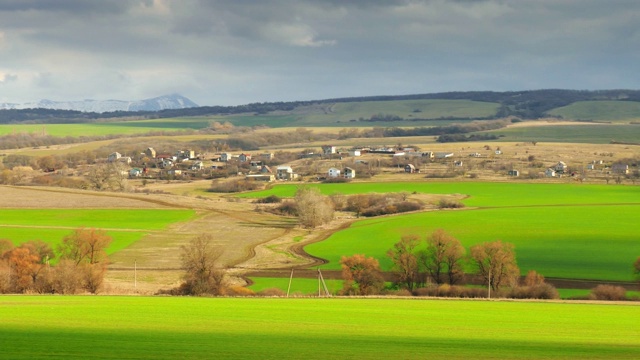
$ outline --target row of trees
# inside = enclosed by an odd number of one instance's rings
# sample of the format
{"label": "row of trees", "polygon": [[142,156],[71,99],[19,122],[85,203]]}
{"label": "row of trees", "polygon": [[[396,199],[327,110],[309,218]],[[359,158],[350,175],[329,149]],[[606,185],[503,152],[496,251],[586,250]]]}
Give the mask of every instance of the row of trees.
{"label": "row of trees", "polygon": [[69,235],[64,237],[56,252],[46,243],[39,240],[35,240],[23,243],[16,247],[10,240],[0,240],[0,293],[48,293],[73,294],[82,291],[96,293],[101,290],[108,261],[106,250],[112,240],[104,231],[91,228],[78,228]]}
{"label": "row of trees", "polygon": [[[466,256],[466,252],[460,241],[443,230],[439,229],[428,235],[421,247],[421,240],[416,235],[404,236],[386,254],[391,260],[397,277],[396,284],[402,288],[412,291],[429,283],[454,285],[460,283],[464,276],[464,266],[466,262],[471,262],[477,270],[477,275],[494,291],[503,286],[516,286],[521,272],[517,266],[514,248],[512,244],[499,241],[481,243],[470,248],[470,256]],[[344,283],[343,294],[364,295],[379,293],[384,286],[384,281],[378,260],[360,254],[349,257],[342,257],[341,262]]]}

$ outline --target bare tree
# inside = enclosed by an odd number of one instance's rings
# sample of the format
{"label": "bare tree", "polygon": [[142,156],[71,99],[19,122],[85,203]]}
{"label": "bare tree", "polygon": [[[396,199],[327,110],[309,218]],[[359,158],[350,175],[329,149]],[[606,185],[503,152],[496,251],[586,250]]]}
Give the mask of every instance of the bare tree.
{"label": "bare tree", "polygon": [[93,293],[97,293],[101,288],[108,263],[108,257],[105,249],[110,245],[112,239],[102,230],[91,228],[80,228],[64,238],[58,249],[61,259],[69,260],[76,266],[76,270],[82,275],[83,285],[85,289]]}
{"label": "bare tree", "polygon": [[414,235],[407,235],[402,237],[400,241],[394,244],[392,249],[388,250],[387,254],[392,260],[394,269],[398,272],[398,283],[401,284],[409,290],[412,291],[419,282],[420,273],[418,257],[416,251],[419,241],[418,237]]}
{"label": "bare tree", "polygon": [[509,243],[504,243],[500,240],[492,242],[486,242],[471,247],[471,259],[476,265],[478,270],[478,274],[483,278],[485,283],[490,285],[491,289],[496,290],[503,285],[515,285],[520,274],[516,261],[514,246]]}
{"label": "bare tree", "polygon": [[334,215],[334,205],[328,197],[322,195],[319,189],[308,187],[300,187],[296,193],[295,198],[296,208],[299,220],[304,227],[313,228],[331,221]]}
{"label": "bare tree", "polygon": [[210,294],[211,295],[220,295],[224,293],[225,271],[217,266],[218,260],[222,254],[222,249],[213,245],[213,237],[209,234],[203,234],[191,240],[187,245],[182,246],[182,252],[181,257],[182,265],[186,272],[184,276],[185,283],[182,286],[183,292],[187,294],[196,295]]}
{"label": "bare tree", "polygon": [[462,266],[462,262],[464,258],[465,251],[459,240],[452,236],[442,229],[436,229],[427,239],[427,248],[421,257],[423,265],[429,274],[437,284],[441,284],[445,282],[445,274],[448,282],[452,285],[458,282],[464,274]]}
{"label": "bare tree", "polygon": [[340,261],[342,269],[342,275],[344,282],[342,293],[346,295],[371,295],[379,293],[384,286],[384,280],[381,273],[378,260],[371,257],[367,258],[364,254],[356,254],[350,257],[343,256]]}
{"label": "bare tree", "polygon": [[634,274],[638,280],[640,286],[640,257],[638,257],[634,263],[633,268],[634,266]]}

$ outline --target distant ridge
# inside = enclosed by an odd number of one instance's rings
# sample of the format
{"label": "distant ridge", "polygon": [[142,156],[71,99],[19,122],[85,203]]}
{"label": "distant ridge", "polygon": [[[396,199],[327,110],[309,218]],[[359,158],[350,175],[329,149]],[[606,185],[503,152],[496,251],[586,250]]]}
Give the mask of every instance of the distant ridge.
{"label": "distant ridge", "polygon": [[36,109],[67,110],[85,112],[100,113],[122,111],[128,112],[133,111],[154,111],[182,109],[197,107],[199,106],[189,99],[179,94],[171,94],[153,98],[136,101],[110,100],[94,100],[90,99],[78,101],[61,101],[41,100],[37,102],[20,104],[4,103],[0,104],[0,109]]}

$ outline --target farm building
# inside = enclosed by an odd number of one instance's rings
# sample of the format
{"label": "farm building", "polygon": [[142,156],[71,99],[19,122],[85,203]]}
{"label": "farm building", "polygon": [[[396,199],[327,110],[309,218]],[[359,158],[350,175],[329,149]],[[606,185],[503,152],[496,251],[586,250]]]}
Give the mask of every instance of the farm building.
{"label": "farm building", "polygon": [[556,175],[556,171],[552,168],[548,168],[545,172],[545,176],[548,177],[555,177]]}
{"label": "farm building", "polygon": [[404,169],[405,172],[408,173],[415,173],[416,171],[416,169],[414,165],[412,164],[407,164]]}
{"label": "farm building", "polygon": [[327,176],[331,178],[336,178],[340,176],[341,172],[341,170],[336,168],[330,168],[327,173]]}
{"label": "farm building", "polygon": [[324,145],[323,144],[322,149],[323,154],[335,154],[336,152],[336,146],[330,145]]}
{"label": "farm building", "polygon": [[554,170],[559,173],[562,173],[567,170],[567,166],[565,162],[561,161],[560,161],[555,165]]}
{"label": "farm building", "polygon": [[244,178],[247,180],[261,181],[270,182],[275,181],[275,176],[272,174],[251,174],[253,175],[248,175]]}
{"label": "farm building", "polygon": [[116,152],[109,154],[107,160],[109,162],[114,162],[121,158],[122,155],[120,153]]}
{"label": "farm building", "polygon": [[507,174],[509,176],[511,176],[518,177],[520,174],[518,170],[509,170]]}
{"label": "farm building", "polygon": [[629,174],[629,166],[625,164],[614,164],[613,166],[612,164],[611,171],[615,174]]}
{"label": "farm building", "polygon": [[343,172],[344,178],[351,179],[355,178],[356,174],[355,170],[349,167],[345,167],[343,170]]}
{"label": "farm building", "polygon": [[294,170],[289,166],[278,166],[276,169],[276,178],[279,180],[291,180],[296,179],[298,175],[292,171]]}

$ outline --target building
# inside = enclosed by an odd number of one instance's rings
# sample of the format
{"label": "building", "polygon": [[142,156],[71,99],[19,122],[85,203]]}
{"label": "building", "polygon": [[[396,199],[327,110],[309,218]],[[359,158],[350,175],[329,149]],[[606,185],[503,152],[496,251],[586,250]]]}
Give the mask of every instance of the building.
{"label": "building", "polygon": [[292,180],[297,178],[298,174],[294,173],[292,168],[289,166],[278,166],[276,169],[276,179],[281,180]]}
{"label": "building", "polygon": [[252,155],[243,153],[238,156],[238,160],[241,162],[246,162],[251,161],[251,156]]}
{"label": "building", "polygon": [[336,146],[330,145],[324,145],[321,147],[322,149],[323,154],[327,155],[336,153]]}
{"label": "building", "polygon": [[330,168],[327,173],[327,176],[330,178],[336,178],[340,176],[341,172],[341,170],[336,168]]}
{"label": "building", "polygon": [[615,174],[629,174],[629,166],[625,164],[613,164],[611,168],[611,171]]}
{"label": "building", "polygon": [[353,169],[349,167],[345,167],[343,170],[343,174],[344,178],[351,179],[355,178],[356,174],[356,171]]}
{"label": "building", "polygon": [[412,164],[408,164],[404,167],[404,171],[407,173],[415,173],[416,171],[416,169],[414,165]]}
{"label": "building", "polygon": [[518,170],[509,170],[507,174],[509,176],[511,176],[518,177],[520,174]]}
{"label": "building", "polygon": [[109,154],[107,160],[109,162],[114,162],[121,158],[123,156],[120,153],[116,152]]}
{"label": "building", "polygon": [[556,177],[556,171],[552,168],[548,168],[545,172],[545,176],[548,177]]}

